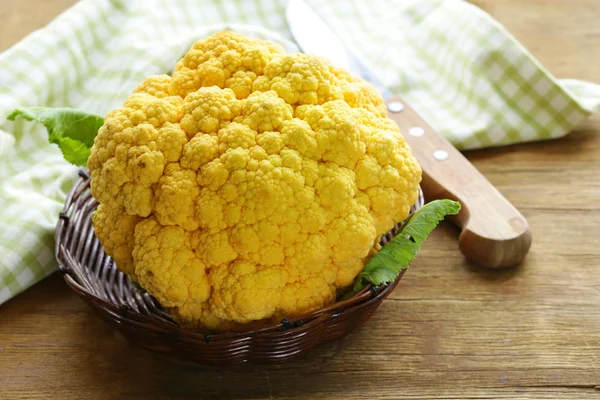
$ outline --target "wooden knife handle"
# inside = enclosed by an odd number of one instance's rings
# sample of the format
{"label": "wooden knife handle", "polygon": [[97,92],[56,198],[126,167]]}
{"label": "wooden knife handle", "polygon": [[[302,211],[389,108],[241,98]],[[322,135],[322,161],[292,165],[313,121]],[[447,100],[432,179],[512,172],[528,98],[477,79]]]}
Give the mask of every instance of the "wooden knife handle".
{"label": "wooden knife handle", "polygon": [[444,198],[460,201],[462,208],[458,215],[450,218],[462,231],[459,238],[459,247],[464,256],[480,265],[496,268],[514,266],[522,261],[530,248],[531,234],[526,219],[451,143],[429,125],[399,96],[387,101],[388,116],[396,122],[423,171],[422,190],[427,201]]}

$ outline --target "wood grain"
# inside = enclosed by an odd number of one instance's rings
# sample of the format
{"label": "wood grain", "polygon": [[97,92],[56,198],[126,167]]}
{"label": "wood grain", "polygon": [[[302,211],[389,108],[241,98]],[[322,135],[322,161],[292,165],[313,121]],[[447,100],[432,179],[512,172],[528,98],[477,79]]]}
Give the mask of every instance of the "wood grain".
{"label": "wood grain", "polygon": [[[534,239],[528,258],[520,268],[496,271],[480,269],[465,262],[458,249],[456,230],[445,224],[430,238],[394,293],[366,325],[344,340],[323,346],[304,359],[278,367],[244,366],[224,370],[204,368],[191,370],[163,363],[132,346],[74,296],[56,275],[0,307],[0,399],[164,399],[525,399],[600,399],[600,275],[597,270],[600,258],[600,179],[600,119],[597,115],[563,140],[466,153],[470,160],[524,215],[530,224]],[[596,0],[479,0],[473,1],[499,19],[556,76],[600,81],[600,3]],[[38,15],[28,30],[41,26],[71,2],[52,0],[0,1],[2,47],[15,42],[27,33],[20,25],[32,15]],[[40,18],[39,7],[47,10]]]}

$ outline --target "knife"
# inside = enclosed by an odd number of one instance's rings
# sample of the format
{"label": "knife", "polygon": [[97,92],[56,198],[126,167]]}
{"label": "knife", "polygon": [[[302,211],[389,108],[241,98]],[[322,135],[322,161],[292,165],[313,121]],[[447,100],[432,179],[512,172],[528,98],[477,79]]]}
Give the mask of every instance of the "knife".
{"label": "knife", "polygon": [[389,118],[396,122],[423,171],[421,186],[427,201],[444,198],[459,201],[462,207],[460,213],[451,219],[461,230],[458,247],[466,258],[482,266],[497,268],[513,266],[522,262],[529,250],[531,243],[531,234],[525,218],[454,146],[431,126],[399,96],[393,94],[361,60],[352,50],[347,47],[308,4],[302,0],[289,0],[286,10],[286,18],[294,39],[303,52],[327,58],[336,66],[345,69],[367,81],[380,92],[386,104]]}

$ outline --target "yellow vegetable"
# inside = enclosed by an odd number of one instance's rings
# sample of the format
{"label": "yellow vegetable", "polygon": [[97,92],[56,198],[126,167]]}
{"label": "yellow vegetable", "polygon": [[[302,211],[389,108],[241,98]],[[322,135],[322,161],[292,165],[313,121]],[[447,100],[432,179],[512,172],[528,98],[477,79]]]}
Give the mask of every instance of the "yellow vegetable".
{"label": "yellow vegetable", "polygon": [[334,302],[336,295],[352,284],[381,235],[406,218],[411,205],[415,202],[422,172],[394,122],[387,118],[381,96],[369,85],[321,58],[303,54],[286,54],[279,46],[226,31],[196,42],[176,66],[172,75],[149,76],[129,97],[122,107],[109,113],[96,138],[88,161],[93,195],[100,203],[94,222],[96,234],[118,266],[160,301],[181,325],[194,328],[237,329],[283,317],[292,317]]}

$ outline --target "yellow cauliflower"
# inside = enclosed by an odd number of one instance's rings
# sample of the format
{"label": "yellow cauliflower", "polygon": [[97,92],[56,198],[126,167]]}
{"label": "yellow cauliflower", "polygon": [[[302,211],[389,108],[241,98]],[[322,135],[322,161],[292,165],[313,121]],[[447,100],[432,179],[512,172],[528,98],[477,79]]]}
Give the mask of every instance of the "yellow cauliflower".
{"label": "yellow cauliflower", "polygon": [[96,233],[117,266],[148,290],[184,327],[216,329],[241,329],[275,319],[296,316],[334,302],[336,295],[350,286],[382,234],[407,217],[411,205],[416,201],[421,171],[397,126],[387,118],[382,98],[371,86],[320,58],[303,54],[287,54],[275,44],[225,31],[195,43],[176,66],[173,75],[150,76],[131,94],[122,107],[109,113],[96,138],[88,161],[93,195],[100,203],[94,222]]}

